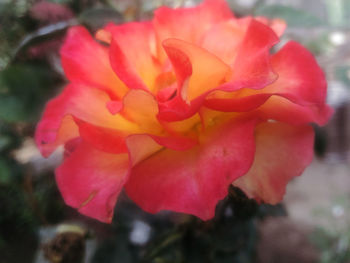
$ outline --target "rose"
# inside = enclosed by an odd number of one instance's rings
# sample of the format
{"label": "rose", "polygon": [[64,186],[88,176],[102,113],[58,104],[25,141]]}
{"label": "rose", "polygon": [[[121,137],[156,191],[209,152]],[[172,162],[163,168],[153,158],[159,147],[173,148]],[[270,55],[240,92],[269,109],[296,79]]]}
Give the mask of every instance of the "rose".
{"label": "rose", "polygon": [[66,203],[84,214],[104,222],[110,222],[118,195],[124,186],[129,197],[145,210],[154,213],[160,210],[169,210],[192,214],[205,220],[213,217],[216,203],[225,197],[230,184],[240,187],[248,196],[258,200],[274,204],[282,199],[288,181],[302,172],[312,159],[314,133],[309,123],[326,124],[332,110],[325,104],[326,84],[324,74],[309,51],[296,42],[291,41],[274,54],[270,54],[271,47],[277,43],[285,27],[284,21],[248,17],[239,19],[235,18],[223,0],[207,0],[197,7],[172,9],[163,6],[156,11],[152,22],[137,22],[120,25],[110,24],[96,33],[97,42],[82,26],[71,27],[61,50],[62,65],[69,82],[61,94],[47,104],[43,117],[36,130],[36,142],[43,155],[48,157],[60,144],[65,146],[64,162],[56,171],[57,183]]}

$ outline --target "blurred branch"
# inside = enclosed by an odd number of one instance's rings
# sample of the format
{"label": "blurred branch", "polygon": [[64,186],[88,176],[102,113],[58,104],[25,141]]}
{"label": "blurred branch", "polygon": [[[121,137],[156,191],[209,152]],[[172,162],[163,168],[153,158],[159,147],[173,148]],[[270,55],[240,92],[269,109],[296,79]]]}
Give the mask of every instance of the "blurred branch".
{"label": "blurred branch", "polygon": [[182,232],[178,232],[177,228],[174,232],[168,235],[167,236],[167,237],[158,244],[145,255],[145,259],[148,260],[152,259],[154,258],[170,245],[178,240],[183,237],[183,233]]}
{"label": "blurred branch", "polygon": [[12,58],[12,62],[16,59],[19,53],[28,46],[34,42],[40,40],[50,37],[55,34],[59,33],[67,29],[68,27],[73,26],[79,24],[78,20],[76,19],[71,19],[69,20],[60,22],[43,27],[27,35],[14,50]]}
{"label": "blurred branch", "polygon": [[31,206],[32,210],[36,215],[39,219],[43,225],[47,225],[48,223],[44,215],[41,211],[38,204],[37,200],[34,194],[32,178],[31,172],[27,171],[24,178],[24,191],[27,193],[29,201],[29,205]]}
{"label": "blurred branch", "polygon": [[258,0],[254,5],[252,9],[252,14],[256,14],[256,11],[263,6],[266,5],[266,0]]}

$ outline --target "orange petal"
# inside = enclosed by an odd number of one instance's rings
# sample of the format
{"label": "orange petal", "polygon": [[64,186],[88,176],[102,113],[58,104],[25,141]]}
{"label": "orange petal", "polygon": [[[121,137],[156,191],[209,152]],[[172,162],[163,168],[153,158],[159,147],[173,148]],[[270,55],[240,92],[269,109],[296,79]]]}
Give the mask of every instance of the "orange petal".
{"label": "orange petal", "polygon": [[200,96],[210,90],[215,88],[229,77],[231,70],[229,66],[213,55],[201,48],[184,41],[176,39],[168,39],[162,43],[172,63],[178,79],[179,86],[179,92],[181,95],[182,99],[188,102]]}
{"label": "orange petal", "polygon": [[157,119],[158,109],[158,105],[156,100],[153,95],[143,90],[137,89],[139,90],[130,90],[123,100],[123,106],[122,114],[135,123],[143,133],[161,134],[162,128]]}
{"label": "orange petal", "polygon": [[160,71],[160,65],[157,61],[156,56],[156,46],[153,25],[148,22],[135,22],[121,25],[116,25],[110,24],[106,26],[105,30],[111,33],[112,40],[111,45],[110,57],[113,69],[119,77],[128,87],[133,89],[136,88],[147,89],[151,91],[155,90],[156,79]]}

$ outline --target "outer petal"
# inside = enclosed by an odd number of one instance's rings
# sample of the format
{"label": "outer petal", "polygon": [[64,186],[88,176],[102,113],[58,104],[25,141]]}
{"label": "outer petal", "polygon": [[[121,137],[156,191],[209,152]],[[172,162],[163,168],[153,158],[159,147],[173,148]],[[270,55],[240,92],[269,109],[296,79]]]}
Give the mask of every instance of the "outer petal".
{"label": "outer petal", "polygon": [[255,114],[265,119],[271,119],[284,122],[291,124],[298,125],[310,123],[315,123],[321,126],[325,125],[333,114],[333,109],[326,104],[320,105],[299,105],[281,97],[272,96],[268,101],[256,110]]}
{"label": "outer petal", "polygon": [[254,156],[254,141],[253,132],[256,122],[251,120],[235,120],[223,126],[216,127],[215,131],[208,132],[203,139],[201,145],[185,152],[181,152],[164,149],[148,157],[133,167],[130,178],[126,186],[127,193],[133,200],[145,210],[153,213],[163,210],[170,210],[192,214],[206,220],[214,216],[215,206],[220,199],[224,198],[227,193],[227,187],[232,181],[246,173],[250,167]]}
{"label": "outer petal", "polygon": [[244,38],[248,25],[244,27],[241,26],[237,19],[232,19],[213,25],[209,30],[205,32],[200,42],[200,46],[207,50],[211,53],[217,56],[228,65],[232,65],[236,57],[239,48]]}
{"label": "outer petal", "polygon": [[271,20],[265,17],[259,16],[261,17],[255,17],[255,19],[267,25],[273,29],[276,34],[280,37],[282,36],[287,26],[286,22],[284,20],[276,18]]}
{"label": "outer petal", "polygon": [[206,0],[201,4],[192,8],[181,8],[173,9],[166,7],[161,7],[155,11],[154,23],[159,43],[168,38],[177,38],[188,42],[195,43],[200,39],[201,35],[213,25],[213,24],[232,18],[233,15],[225,0]]}
{"label": "outer petal", "polygon": [[117,98],[121,98],[127,90],[124,84],[119,80],[117,76],[113,71],[110,65],[108,51],[107,49],[95,41],[84,27],[78,26],[69,29],[65,42],[60,51],[63,67],[66,75],[70,81],[83,83],[104,89],[112,96],[116,96]]}
{"label": "outer petal", "polygon": [[[222,97],[227,97],[222,99],[210,99],[205,102],[205,106],[216,110],[230,112],[242,112],[251,111],[251,114],[266,119],[271,119],[297,125],[315,122],[319,125],[325,125],[333,113],[333,109],[325,104],[298,104],[298,100],[290,100],[285,98],[285,94],[278,94],[264,93],[240,97],[235,94],[228,94],[222,91]],[[233,98],[228,98],[232,95],[233,95]],[[216,93],[217,95],[221,93]]]}
{"label": "outer petal", "polygon": [[122,131],[115,129],[100,127],[78,119],[75,120],[79,127],[79,131],[81,138],[97,149],[104,152],[114,154],[127,153],[128,151],[125,143],[125,139],[129,132]]}
{"label": "outer petal", "polygon": [[129,167],[128,154],[121,154],[117,155],[105,153],[97,150],[87,144],[82,142],[56,171],[56,181],[64,199],[67,204],[79,210],[79,212],[103,222],[111,222],[114,208],[117,198],[127,178]]}
{"label": "outer petal", "polygon": [[314,133],[312,127],[308,125],[300,126],[293,126],[281,123],[264,123],[257,126],[256,135],[256,150],[255,159],[253,165],[247,174],[233,182],[234,185],[240,187],[248,196],[268,203],[275,204],[281,201],[285,192],[287,184],[293,177],[301,175],[302,171],[312,162],[313,153]]}
{"label": "outer petal", "polygon": [[46,106],[46,110],[44,115],[42,119],[39,123],[36,128],[35,135],[35,141],[41,153],[44,157],[48,157],[59,146],[74,138],[79,137],[79,131],[77,126],[74,121],[73,117],[68,115],[63,117],[61,116],[56,119],[56,113],[54,110],[55,106],[54,100]]}
{"label": "outer petal", "polygon": [[245,36],[233,65],[233,73],[232,80],[235,81],[239,80],[239,82],[244,83],[244,87],[248,87],[256,89],[261,89],[263,86],[268,84],[275,79],[275,75],[270,66],[270,56],[269,52],[271,47],[280,41],[271,28],[253,19],[252,19],[249,25]]}
{"label": "outer petal", "polygon": [[272,56],[271,61],[272,66],[279,76],[278,80],[274,83],[266,88],[263,92],[276,93],[283,93],[293,98],[306,102],[318,104],[324,104],[325,102],[327,91],[327,84],[324,73],[317,63],[314,57],[308,50],[298,43],[290,40],[279,52]]}
{"label": "outer petal", "polygon": [[258,111],[266,118],[270,118],[291,123],[300,123],[315,122],[323,126],[328,120],[332,114],[332,110],[329,106],[325,104],[327,89],[327,84],[324,73],[317,63],[313,55],[301,45],[292,41],[287,44],[277,53],[272,57],[271,62],[273,67],[279,76],[278,80],[264,90],[264,92],[281,96],[282,98],[275,97],[268,100]]}
{"label": "outer petal", "polygon": [[[275,34],[281,36],[286,26],[284,21],[278,19],[270,20],[264,17],[259,17],[255,18],[251,17],[245,17],[238,19],[231,19],[214,25],[209,30],[205,32],[200,42],[200,46],[208,50],[212,53],[219,57],[227,64],[232,65],[235,60],[240,47],[241,53],[245,47],[253,42],[254,46],[259,47],[259,41],[261,49],[261,43],[268,41],[267,45],[267,49],[277,41]],[[258,27],[261,23],[269,27]],[[236,64],[241,67],[242,60]],[[260,37],[253,39],[258,34]],[[246,42],[242,45],[243,40]],[[249,28],[250,32],[246,32]],[[246,58],[243,62],[247,62]],[[264,54],[257,54],[260,56]],[[262,32],[256,32],[260,30]]]}
{"label": "outer petal", "polygon": [[[244,88],[248,88],[256,90],[259,90],[272,83],[277,77],[270,63],[270,50],[272,46],[278,43],[279,39],[272,29],[254,19],[249,19],[250,23],[249,23],[242,41],[237,48],[236,40],[232,39],[232,48],[237,50],[237,54],[233,57],[235,61],[231,64],[232,70],[232,74],[229,81],[217,87],[218,92],[223,91],[235,91]],[[210,97],[216,97],[214,92]]]}
{"label": "outer petal", "polygon": [[148,89],[152,91],[155,89],[156,79],[160,71],[160,65],[157,61],[156,56],[156,46],[153,25],[148,22],[136,23],[129,23],[122,25],[116,25],[110,24],[104,29],[111,33],[112,38],[110,56],[113,69],[119,77],[129,88]]}
{"label": "outer petal", "polygon": [[267,119],[273,119],[294,124],[299,124],[313,122],[323,125],[328,121],[332,111],[325,103],[326,93],[326,82],[324,74],[318,65],[312,54],[299,44],[295,42],[290,42],[271,58],[271,64],[273,68],[278,74],[278,78],[275,82],[263,89],[258,90],[248,89],[243,89],[238,92],[230,94],[226,92],[218,91],[209,98],[204,105],[216,110],[229,111],[245,111],[252,110],[259,107],[258,114]]}
{"label": "outer petal", "polygon": [[76,84],[67,85],[59,96],[49,102],[46,107],[42,119],[38,125],[35,136],[36,142],[43,155],[48,156],[54,151],[57,146],[73,138],[78,136],[78,130],[71,117],[64,117],[70,115],[76,118],[90,123],[94,125],[112,129],[117,127],[119,130],[138,131],[138,127],[134,124],[119,115],[112,115],[107,109],[106,104],[110,99],[106,93],[100,90]]}

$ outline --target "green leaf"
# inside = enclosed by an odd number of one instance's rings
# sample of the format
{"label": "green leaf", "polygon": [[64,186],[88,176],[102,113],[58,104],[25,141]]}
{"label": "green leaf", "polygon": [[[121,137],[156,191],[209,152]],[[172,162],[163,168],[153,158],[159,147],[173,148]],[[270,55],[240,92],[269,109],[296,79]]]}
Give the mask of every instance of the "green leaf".
{"label": "green leaf", "polygon": [[11,175],[12,175],[10,166],[9,165],[5,160],[1,159],[0,160],[0,184],[9,184],[11,181],[12,180]]}
{"label": "green leaf", "polygon": [[0,134],[0,152],[8,147],[12,142],[12,140],[10,136],[8,136]]}
{"label": "green leaf", "polygon": [[8,122],[25,121],[29,118],[30,118],[30,109],[29,111],[27,110],[19,99],[13,96],[0,96],[0,119]]}
{"label": "green leaf", "polygon": [[8,67],[0,73],[0,119],[10,122],[23,121],[32,121],[37,117],[43,105],[46,101],[50,92],[52,92],[52,86],[56,80],[53,72],[43,66],[30,64],[19,64],[15,65],[12,65]]}
{"label": "green leaf", "polygon": [[333,47],[330,41],[329,40],[329,36],[326,32],[325,34],[322,34],[319,36],[303,43],[313,54],[317,56],[320,55],[325,54],[330,51]]}
{"label": "green leaf", "polygon": [[287,22],[288,26],[293,27],[314,27],[321,26],[325,23],[321,19],[305,11],[287,6],[281,5],[274,5],[261,6],[256,9],[255,14],[256,15],[266,16],[270,18],[281,18]]}
{"label": "green leaf", "polygon": [[336,79],[337,79],[343,82],[348,89],[350,86],[350,66],[339,66],[335,68],[335,75]]}

